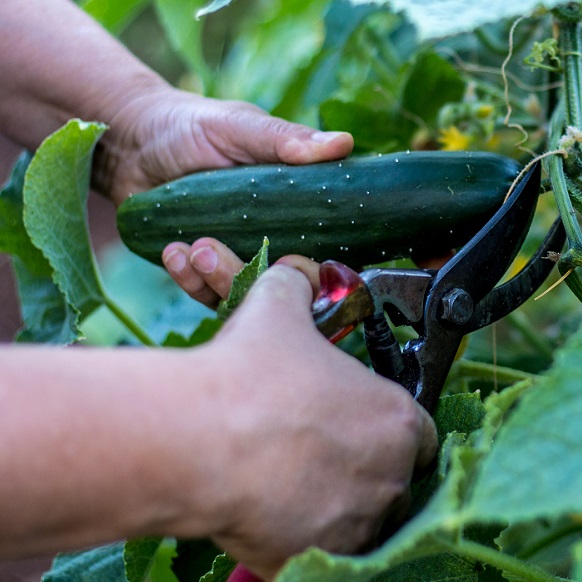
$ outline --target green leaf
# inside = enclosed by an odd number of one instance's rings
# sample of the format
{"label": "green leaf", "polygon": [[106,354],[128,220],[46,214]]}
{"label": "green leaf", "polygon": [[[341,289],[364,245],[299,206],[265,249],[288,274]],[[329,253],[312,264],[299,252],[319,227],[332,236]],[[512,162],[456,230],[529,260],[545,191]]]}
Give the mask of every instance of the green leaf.
{"label": "green leaf", "polygon": [[175,332],[170,332],[162,344],[164,347],[183,348],[187,348],[196,346],[210,341],[222,327],[222,320],[215,318],[205,318],[189,337],[185,337],[182,335]]}
{"label": "green leaf", "polygon": [[573,548],[572,552],[573,556],[573,565],[571,573],[571,579],[576,582],[582,582],[582,541],[578,541]]}
{"label": "green leaf", "polygon": [[150,2],[150,0],[127,0],[112,2],[109,0],[84,0],[81,4],[82,8],[95,19],[99,22],[114,35],[120,34]]}
{"label": "green leaf", "polygon": [[197,581],[212,570],[213,564],[218,555],[221,553],[211,541],[206,539],[198,540],[179,540],[176,547],[177,555],[173,560],[172,569],[179,581],[182,582]]}
{"label": "green leaf", "polygon": [[43,575],[42,582],[127,582],[123,559],[124,543],[119,543],[92,549],[92,550],[60,555],[54,560],[50,571]]}
{"label": "green leaf", "polygon": [[581,538],[582,524],[578,516],[561,516],[554,519],[541,519],[513,524],[500,533],[496,541],[504,552],[536,564],[558,575],[569,576],[572,559],[571,553],[572,545]]}
{"label": "green leaf", "polygon": [[411,137],[418,126],[411,120],[403,116],[397,110],[376,110],[356,102],[346,102],[336,99],[330,99],[320,105],[320,117],[322,129],[329,130],[351,132],[354,138],[356,152],[380,152],[384,153],[408,149]]}
{"label": "green leaf", "polygon": [[200,578],[200,582],[227,582],[230,574],[236,565],[236,561],[226,554],[221,554],[215,558],[210,572]]}
{"label": "green leaf", "polygon": [[154,0],[154,5],[170,44],[183,60],[187,66],[200,75],[205,85],[210,84],[210,72],[204,59],[202,49],[202,24],[196,19],[195,14],[204,5],[204,0]]}
{"label": "green leaf", "polygon": [[404,85],[401,100],[401,105],[404,110],[423,120],[428,125],[435,121],[440,110],[446,103],[459,101],[463,96],[465,89],[465,84],[458,71],[446,60],[432,51],[423,51],[415,58]]}
{"label": "green leaf", "polygon": [[268,268],[268,251],[269,241],[265,236],[262,247],[255,257],[247,264],[243,268],[235,277],[227,300],[221,303],[217,311],[219,319],[226,320],[242,302],[247,293],[253,284]]}
{"label": "green leaf", "polygon": [[0,193],[0,252],[18,256],[30,271],[37,275],[50,277],[52,270],[39,249],[32,243],[24,225],[23,216],[23,200],[22,196],[25,174],[32,158],[28,152],[24,152],[18,159],[13,168],[9,179]]}
{"label": "green leaf", "polygon": [[[269,111],[280,101],[287,88],[302,68],[310,61],[320,48],[322,39],[321,24],[328,0],[286,0],[285,2],[269,3],[261,7],[258,18],[254,11],[245,10],[249,16],[243,23],[237,23],[237,34],[229,48],[227,57],[220,62],[220,73],[217,78],[216,96],[238,99],[254,103]],[[222,18],[230,20],[240,20],[240,16],[224,14]],[[237,14],[242,12],[243,5],[239,5]],[[285,53],[285,59],[280,58],[281,53]]]}
{"label": "green leaf", "polygon": [[17,256],[12,259],[15,273],[20,301],[20,306],[24,327],[17,336],[17,341],[29,343],[46,343],[62,345],[67,345],[78,339],[78,312],[67,303],[63,295],[51,278],[33,274]]}
{"label": "green leaf", "polygon": [[296,118],[303,110],[317,105],[329,98],[338,86],[337,71],[346,46],[353,34],[367,17],[386,8],[373,3],[364,3],[356,6],[348,0],[332,0],[324,20],[326,35],[320,51],[313,57],[312,61],[303,68],[291,82],[287,92],[277,106],[273,109],[273,114],[286,118]]}
{"label": "green leaf", "polygon": [[[389,0],[389,4],[395,11],[404,11],[413,24],[417,27],[421,40],[436,39],[464,32],[470,32],[488,23],[496,22],[502,19],[515,18],[529,14],[541,6],[552,8],[560,4],[564,4],[564,0],[523,0],[514,3],[503,0],[491,0],[487,2],[466,2],[466,0]],[[387,4],[388,0],[369,0],[376,3]],[[363,0],[350,0],[358,5]]]}
{"label": "green leaf", "polygon": [[478,582],[478,575],[475,569],[474,563],[465,559],[449,554],[439,554],[411,561],[372,578],[370,582]]}
{"label": "green leaf", "polygon": [[440,398],[438,406],[434,416],[435,423],[437,427],[439,442],[441,446],[449,434],[454,432],[468,435],[481,427],[485,414],[485,408],[478,393],[467,393],[465,394],[457,394],[444,396]]}
{"label": "green leaf", "polygon": [[37,342],[63,344],[69,344],[77,338],[77,326],[78,314],[76,310],[67,304],[62,294],[52,279],[53,270],[40,250],[34,246],[24,225],[23,212],[23,197],[24,177],[31,160],[31,155],[26,152],[20,156],[13,169],[9,180],[0,194],[0,251],[11,254],[16,277],[24,328],[19,334],[17,340],[23,342]]}
{"label": "green leaf", "polygon": [[173,570],[173,561],[177,555],[177,541],[173,538],[150,537],[126,542],[124,549],[125,572],[128,582],[180,582]]}
{"label": "green leaf", "polygon": [[582,448],[578,445],[582,440],[582,424],[577,419],[582,418],[582,393],[579,388],[582,375],[582,330],[579,330],[557,354],[555,363],[548,376],[539,382],[534,389],[527,391],[516,410],[500,430],[490,454],[484,461],[476,481],[470,501],[466,509],[467,517],[476,520],[522,521],[546,517],[553,517],[574,512],[582,512]]}
{"label": "green leaf", "polygon": [[24,184],[24,224],[34,245],[41,249],[53,269],[53,279],[65,297],[66,301],[84,317],[105,301],[90,242],[86,216],[86,201],[89,189],[92,155],[96,143],[106,129],[105,125],[98,123],[88,123],[72,119],[65,126],[48,137],[39,147],[28,168]]}

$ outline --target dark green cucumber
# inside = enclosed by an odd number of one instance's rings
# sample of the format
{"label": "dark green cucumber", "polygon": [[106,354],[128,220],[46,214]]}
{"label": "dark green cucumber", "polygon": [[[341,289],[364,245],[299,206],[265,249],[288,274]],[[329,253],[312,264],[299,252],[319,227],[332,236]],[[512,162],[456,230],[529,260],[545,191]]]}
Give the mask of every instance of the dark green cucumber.
{"label": "dark green cucumber", "polygon": [[225,243],[246,262],[259,250],[265,235],[270,240],[269,253],[271,262],[286,254],[298,253],[318,260],[335,259],[355,268],[401,257],[435,256],[462,245],[473,236],[501,204],[520,167],[513,159],[494,154],[481,152],[404,152],[391,155],[355,157],[340,161],[298,166],[274,165],[245,166],[196,173],[128,198],[118,209],[117,222],[121,238],[132,251],[159,265],[164,247],[172,241],[192,242],[203,236],[215,237]]}

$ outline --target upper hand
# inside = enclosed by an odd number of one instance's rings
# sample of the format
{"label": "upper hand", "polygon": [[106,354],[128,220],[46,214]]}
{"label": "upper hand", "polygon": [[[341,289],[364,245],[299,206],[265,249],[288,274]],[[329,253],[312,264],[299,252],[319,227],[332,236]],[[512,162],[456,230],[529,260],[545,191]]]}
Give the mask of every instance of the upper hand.
{"label": "upper hand", "polygon": [[209,99],[162,84],[129,101],[110,121],[111,130],[103,136],[94,166],[94,181],[99,189],[108,193],[115,203],[119,204],[131,193],[137,193],[184,175],[205,169],[227,167],[239,164],[276,163],[303,164],[346,157],[353,149],[353,139],[349,134],[341,132],[322,132],[272,116],[260,108],[245,102]]}

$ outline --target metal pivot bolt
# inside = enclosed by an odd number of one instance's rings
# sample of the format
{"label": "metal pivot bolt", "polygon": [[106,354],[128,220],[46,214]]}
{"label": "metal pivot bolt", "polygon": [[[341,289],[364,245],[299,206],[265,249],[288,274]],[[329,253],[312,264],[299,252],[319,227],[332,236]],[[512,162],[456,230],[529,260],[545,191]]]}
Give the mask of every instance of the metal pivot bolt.
{"label": "metal pivot bolt", "polygon": [[446,293],[442,300],[443,310],[442,319],[449,321],[458,325],[462,325],[468,322],[473,314],[474,308],[473,300],[469,294],[462,289],[455,288]]}

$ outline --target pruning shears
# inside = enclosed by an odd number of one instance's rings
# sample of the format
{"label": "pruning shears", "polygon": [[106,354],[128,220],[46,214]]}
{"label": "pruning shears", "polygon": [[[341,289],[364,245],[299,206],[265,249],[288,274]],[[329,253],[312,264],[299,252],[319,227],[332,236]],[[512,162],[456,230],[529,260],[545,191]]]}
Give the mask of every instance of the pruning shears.
{"label": "pruning shears", "polygon": [[[335,261],[323,262],[320,268],[321,291],[313,306],[313,316],[319,330],[332,341],[336,341],[363,323],[365,341],[375,373],[401,383],[428,412],[434,413],[445,381],[463,337],[500,319],[516,309],[536,291],[552,270],[554,263],[546,258],[549,251],[561,251],[565,241],[565,232],[559,218],[555,221],[543,242],[524,268],[508,282],[498,285],[518,253],[526,237],[534,215],[540,187],[540,167],[537,163],[524,177],[496,213],[453,258],[438,270],[374,268],[358,273]],[[419,336],[401,349],[388,323],[388,318],[394,326],[410,325]]]}

